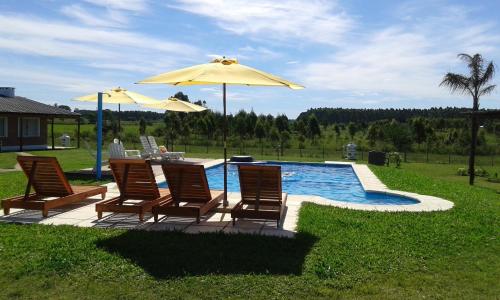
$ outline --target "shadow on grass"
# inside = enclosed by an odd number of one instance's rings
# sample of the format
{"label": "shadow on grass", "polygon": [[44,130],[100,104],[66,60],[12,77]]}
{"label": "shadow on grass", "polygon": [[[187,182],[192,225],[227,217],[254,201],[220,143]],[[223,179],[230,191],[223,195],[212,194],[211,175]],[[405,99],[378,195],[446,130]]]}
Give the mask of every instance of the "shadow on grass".
{"label": "shadow on grass", "polygon": [[121,235],[98,241],[97,246],[105,251],[118,255],[131,261],[142,268],[148,273],[157,279],[193,275],[220,274],[301,274],[304,260],[317,238],[309,234],[298,233],[295,238],[281,238],[255,235],[211,233],[193,235],[177,232],[162,232],[128,231]]}

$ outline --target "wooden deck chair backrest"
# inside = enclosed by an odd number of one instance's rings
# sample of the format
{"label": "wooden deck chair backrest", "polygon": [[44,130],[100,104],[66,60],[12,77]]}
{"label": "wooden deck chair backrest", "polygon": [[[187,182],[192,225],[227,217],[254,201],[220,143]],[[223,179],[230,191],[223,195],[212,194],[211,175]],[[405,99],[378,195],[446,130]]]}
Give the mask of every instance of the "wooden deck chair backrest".
{"label": "wooden deck chair backrest", "polygon": [[150,160],[136,159],[110,159],[109,162],[114,178],[120,192],[120,197],[124,200],[128,199],[143,200],[153,200],[159,198],[160,194],[158,188],[152,168]]}
{"label": "wooden deck chair backrest", "polygon": [[38,195],[46,197],[61,197],[73,194],[73,191],[56,158],[54,157],[28,156],[18,156],[17,160],[23,171],[28,178],[28,184],[26,192],[28,194],[31,186]]}
{"label": "wooden deck chair backrest", "polygon": [[175,203],[186,202],[197,202],[199,203],[211,201],[211,195],[206,175],[204,165],[172,164],[163,164],[162,167],[173,199]]}
{"label": "wooden deck chair backrest", "polygon": [[109,157],[115,159],[125,158],[126,156],[125,150],[123,145],[122,144],[112,143],[110,144],[109,145]]}
{"label": "wooden deck chair backrest", "polygon": [[148,140],[151,147],[154,151],[159,150],[159,146],[157,144],[154,136],[148,136]]}
{"label": "wooden deck chair backrest", "polygon": [[243,165],[238,165],[239,178],[241,195],[243,203],[254,204],[258,207],[260,201],[276,201],[276,204],[281,204],[282,198],[282,189],[281,166]]}

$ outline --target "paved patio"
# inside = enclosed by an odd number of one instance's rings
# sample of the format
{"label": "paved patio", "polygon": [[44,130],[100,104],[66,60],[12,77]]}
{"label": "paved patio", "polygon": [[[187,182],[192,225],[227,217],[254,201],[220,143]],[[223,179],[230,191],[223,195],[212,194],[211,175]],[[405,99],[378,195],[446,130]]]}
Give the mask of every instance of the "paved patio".
{"label": "paved patio", "polygon": [[[11,214],[6,216],[0,211],[0,222],[31,224],[71,225],[81,227],[114,228],[160,231],[179,231],[191,234],[207,233],[212,232],[257,234],[284,237],[293,237],[296,231],[299,210],[302,202],[310,202],[322,205],[326,205],[359,210],[384,211],[411,211],[409,212],[446,210],[453,208],[453,203],[449,201],[435,197],[399,191],[390,190],[379,180],[367,166],[343,162],[351,165],[365,191],[371,191],[406,196],[418,200],[418,203],[410,205],[374,205],[332,200],[317,196],[305,195],[288,195],[287,204],[284,217],[278,229],[275,221],[251,220],[238,220],[234,227],[229,213],[215,211],[203,217],[198,225],[193,218],[166,217],[162,216],[156,224],[151,214],[145,216],[145,222],[140,222],[136,214],[104,213],[102,219],[98,221],[94,203],[101,201],[100,196],[93,197],[84,202],[59,209],[50,210],[48,217],[44,219],[40,211],[11,209]],[[118,196],[119,194],[115,183],[109,183],[106,199]],[[229,207],[233,207],[240,199],[240,193],[228,193]],[[200,160],[195,163],[202,163],[207,168],[222,163],[222,159],[216,160]],[[157,183],[165,181],[159,165],[153,166]],[[340,162],[325,162],[337,164]]]}
{"label": "paved patio", "polygon": [[[104,213],[102,219],[98,221],[94,203],[101,201],[100,195],[89,199],[85,202],[50,211],[48,218],[43,218],[40,211],[16,209],[11,209],[11,213],[7,216],[0,212],[0,222],[24,224],[69,225],[80,227],[113,228],[161,231],[179,231],[192,234],[213,232],[258,234],[285,237],[294,237],[296,223],[301,202],[300,196],[290,196],[287,202],[287,208],[281,228],[277,228],[275,221],[252,220],[238,220],[235,226],[232,225],[232,220],[229,213],[214,212],[204,216],[198,225],[194,218],[185,218],[160,216],[159,222],[155,223],[151,214],[145,216],[145,222],[140,222],[137,214],[111,213]],[[227,193],[230,206],[239,201],[239,193]],[[118,195],[115,188],[111,186],[105,198],[108,199]]]}

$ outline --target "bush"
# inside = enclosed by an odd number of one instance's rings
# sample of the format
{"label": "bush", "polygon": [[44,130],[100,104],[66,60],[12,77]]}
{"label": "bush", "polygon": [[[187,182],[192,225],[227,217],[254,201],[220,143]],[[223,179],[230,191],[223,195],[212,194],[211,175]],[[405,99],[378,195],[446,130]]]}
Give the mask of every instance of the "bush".
{"label": "bush", "polygon": [[458,168],[457,173],[458,176],[468,176],[468,170],[465,168]]}

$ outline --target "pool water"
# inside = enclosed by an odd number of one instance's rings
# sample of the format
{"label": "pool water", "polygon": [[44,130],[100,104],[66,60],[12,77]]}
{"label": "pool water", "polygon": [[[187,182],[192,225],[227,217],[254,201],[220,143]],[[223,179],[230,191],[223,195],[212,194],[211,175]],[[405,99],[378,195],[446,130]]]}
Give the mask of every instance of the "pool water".
{"label": "pool water", "polygon": [[[378,193],[365,192],[351,166],[345,165],[319,164],[270,162],[272,163],[262,163],[262,165],[280,165],[282,173],[282,187],[284,192],[295,195],[313,195],[322,197],[333,200],[365,204],[386,204],[406,205],[418,203],[418,201],[407,197]],[[206,169],[206,173],[209,183],[210,189],[223,189],[223,164]],[[239,192],[239,184],[237,166],[233,164],[228,164],[228,192]],[[166,183],[161,183],[160,187],[166,187]]]}

